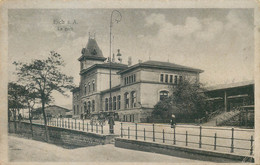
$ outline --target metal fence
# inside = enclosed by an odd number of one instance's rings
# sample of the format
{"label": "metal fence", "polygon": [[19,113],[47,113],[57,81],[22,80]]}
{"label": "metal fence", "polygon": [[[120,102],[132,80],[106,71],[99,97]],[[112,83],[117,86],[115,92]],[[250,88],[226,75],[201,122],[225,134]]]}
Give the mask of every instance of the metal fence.
{"label": "metal fence", "polygon": [[[64,118],[52,118],[51,120],[47,120],[47,125],[52,126],[63,128],[77,130],[81,131],[90,132],[101,134],[104,134],[104,126],[100,124],[89,122],[86,121],[81,119],[76,120],[78,119]],[[42,122],[41,124],[43,124]]]}
{"label": "metal fence", "polygon": [[[135,124],[125,123],[121,123],[121,129],[120,134],[121,138],[125,138],[137,140],[156,142],[162,143],[166,143],[174,145],[180,144],[181,145],[202,148],[216,150],[220,150],[223,148],[229,149],[232,154],[236,151],[247,151],[247,154],[253,155],[253,142],[254,144],[253,134],[249,139],[238,137],[240,136],[235,137],[235,133],[245,131],[253,133],[252,131],[241,129],[229,128],[231,129],[225,128],[217,128],[197,126],[182,126],[180,125],[173,128],[169,128],[169,125],[151,124],[141,124],[133,123]],[[216,130],[223,132],[220,134],[230,134],[231,137],[218,136],[216,132],[212,135],[206,134],[208,133],[203,134],[203,132],[211,132],[208,130],[214,131],[218,131]],[[210,141],[212,143],[206,143]],[[187,130],[190,129],[190,132]],[[236,146],[234,145],[236,142]]]}

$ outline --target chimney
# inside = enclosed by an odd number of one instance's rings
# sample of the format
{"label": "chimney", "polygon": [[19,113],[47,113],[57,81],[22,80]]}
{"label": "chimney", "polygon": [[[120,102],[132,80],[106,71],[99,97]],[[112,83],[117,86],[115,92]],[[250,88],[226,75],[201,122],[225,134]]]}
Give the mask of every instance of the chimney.
{"label": "chimney", "polygon": [[130,55],[128,58],[128,66],[131,66],[132,64],[132,59]]}
{"label": "chimney", "polygon": [[112,61],[114,64],[115,60],[115,54],[113,53]]}
{"label": "chimney", "polygon": [[118,60],[121,64],[122,62],[122,57],[121,59],[122,54],[120,53],[120,49],[118,49],[117,58],[118,56]]}

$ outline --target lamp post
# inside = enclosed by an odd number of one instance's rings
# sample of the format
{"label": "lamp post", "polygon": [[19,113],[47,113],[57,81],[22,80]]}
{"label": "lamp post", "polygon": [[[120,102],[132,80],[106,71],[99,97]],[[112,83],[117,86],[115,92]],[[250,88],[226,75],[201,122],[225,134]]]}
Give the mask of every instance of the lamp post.
{"label": "lamp post", "polygon": [[[111,58],[112,54],[112,30],[113,24],[114,22],[119,23],[121,21],[122,17],[121,13],[117,10],[113,10],[111,13],[110,22],[110,43],[109,60],[109,67],[110,65],[109,74],[109,87],[110,91],[109,94],[110,92],[109,103],[109,108],[108,106],[110,113],[111,111],[112,117],[112,119],[110,120],[114,120],[114,113],[112,111],[112,96],[111,89],[112,85],[111,80],[111,66],[112,56]],[[110,125],[110,133],[113,133],[114,131],[113,125],[114,123],[115,122],[109,121]],[[113,18],[113,15],[114,17],[117,12],[118,16],[117,18]]]}

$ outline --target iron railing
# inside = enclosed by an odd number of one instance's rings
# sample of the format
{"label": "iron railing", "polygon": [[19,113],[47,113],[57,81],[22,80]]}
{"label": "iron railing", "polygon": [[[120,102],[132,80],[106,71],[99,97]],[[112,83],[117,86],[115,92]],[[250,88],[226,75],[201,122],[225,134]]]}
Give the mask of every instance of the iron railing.
{"label": "iron railing", "polygon": [[[253,155],[254,147],[254,139],[252,134],[250,139],[240,138],[235,138],[235,132],[247,131],[253,133],[253,131],[249,130],[238,129],[230,128],[222,128],[195,126],[183,126],[179,125],[173,128],[171,132],[167,131],[163,128],[159,130],[158,129],[159,126],[162,126],[162,124],[141,124],[134,123],[134,125],[129,123],[121,123],[121,129],[120,127],[121,132],[120,134],[121,138],[125,138],[129,139],[147,141],[163,143],[169,143],[174,145],[182,143],[182,145],[187,146],[191,144],[195,145],[200,148],[207,146],[210,146],[212,150],[217,150],[223,148],[229,149],[232,154],[237,150],[248,151],[248,154]],[[230,132],[231,137],[218,136],[216,132],[212,135],[204,135],[203,132],[204,131],[210,130],[208,129],[218,131],[216,130]],[[194,129],[198,130],[199,134],[189,133],[187,129],[186,131],[178,132],[176,128],[181,128],[181,127],[185,128]],[[243,146],[239,146],[240,142],[248,142],[249,144],[248,149]],[[230,143],[230,145],[224,145],[218,144],[218,141],[223,141],[223,139],[226,143]],[[212,141],[209,139],[213,139],[213,143],[206,143],[202,141]],[[177,140],[177,136],[182,136],[182,138]],[[233,145],[236,141],[237,146]],[[194,142],[194,138],[198,140]],[[155,127],[158,127],[156,132]],[[149,127],[153,127],[150,130]],[[207,147],[207,149],[211,149],[209,148]]]}

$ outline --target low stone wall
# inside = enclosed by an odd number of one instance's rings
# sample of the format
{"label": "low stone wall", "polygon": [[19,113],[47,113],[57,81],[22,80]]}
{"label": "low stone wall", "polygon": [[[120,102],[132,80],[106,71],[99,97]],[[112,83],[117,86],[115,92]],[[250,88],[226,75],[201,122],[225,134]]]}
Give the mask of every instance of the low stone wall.
{"label": "low stone wall", "polygon": [[[49,134],[49,143],[70,145],[75,146],[85,146],[100,145],[107,144],[112,142],[116,136],[117,135],[106,135],[98,134],[90,132],[85,132],[81,131],[62,128],[52,126],[48,126]],[[15,132],[15,126],[14,122],[9,122],[9,130],[8,128],[9,133],[15,133],[25,137],[31,138],[36,140],[45,141],[45,128],[43,125],[37,124],[33,124],[33,138],[31,132],[30,123],[24,122],[17,122],[17,127]]]}
{"label": "low stone wall", "polygon": [[[136,150],[151,152],[169,155],[179,157],[200,160],[209,161],[221,163],[226,162],[230,163],[231,162],[241,162],[243,161],[245,157],[240,155],[224,153],[220,153],[215,151],[208,151],[200,149],[196,149],[187,147],[183,147],[171,145],[149,142],[133,140],[126,139],[120,138],[115,138],[115,146],[117,147]],[[255,159],[251,158],[252,162]]]}

